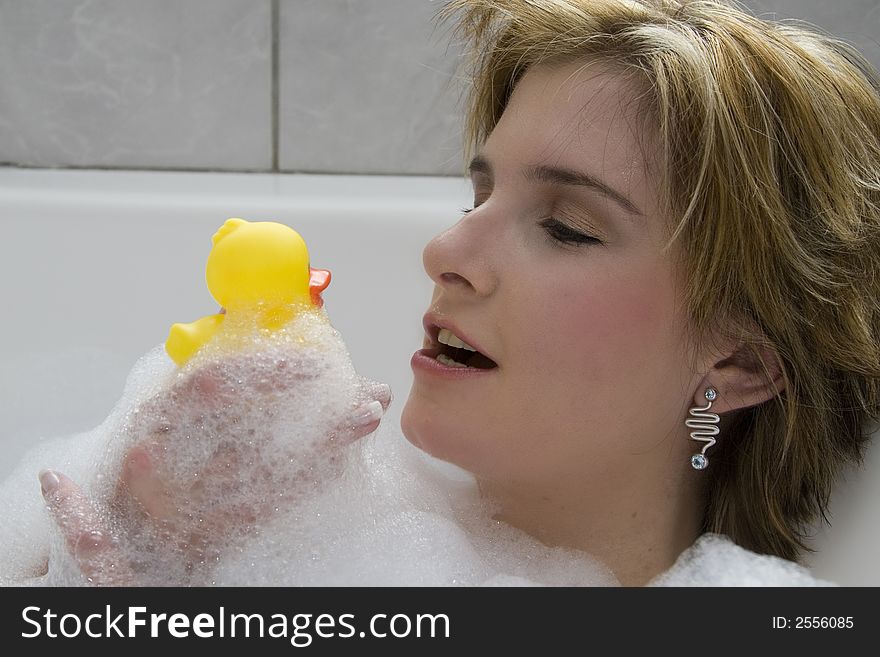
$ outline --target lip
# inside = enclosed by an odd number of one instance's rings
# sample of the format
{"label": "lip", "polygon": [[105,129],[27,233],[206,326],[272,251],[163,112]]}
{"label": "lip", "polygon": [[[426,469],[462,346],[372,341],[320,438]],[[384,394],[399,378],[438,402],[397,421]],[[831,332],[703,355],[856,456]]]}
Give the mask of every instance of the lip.
{"label": "lip", "polygon": [[436,360],[436,356],[440,351],[440,347],[435,346],[418,350],[413,355],[410,363],[414,373],[423,372],[430,375],[442,378],[455,380],[468,379],[491,375],[499,368],[484,369],[469,367],[456,367],[448,366]]}
{"label": "lip", "polygon": [[449,330],[469,345],[487,357],[495,360],[474,341],[461,331],[455,324],[432,313],[426,313],[423,318],[423,324],[426,336],[426,343],[424,347],[414,353],[410,363],[414,373],[421,372],[438,377],[455,380],[467,379],[489,375],[500,368],[496,367],[489,369],[447,366],[435,359],[440,352],[441,348],[438,338],[439,331],[444,328]]}
{"label": "lip", "polygon": [[431,340],[431,344],[425,347],[432,349],[438,347],[440,343],[438,339],[439,331],[444,328],[449,330],[464,342],[475,349],[483,355],[497,363],[496,359],[453,323],[433,313],[426,313],[423,317],[423,324],[426,336]]}

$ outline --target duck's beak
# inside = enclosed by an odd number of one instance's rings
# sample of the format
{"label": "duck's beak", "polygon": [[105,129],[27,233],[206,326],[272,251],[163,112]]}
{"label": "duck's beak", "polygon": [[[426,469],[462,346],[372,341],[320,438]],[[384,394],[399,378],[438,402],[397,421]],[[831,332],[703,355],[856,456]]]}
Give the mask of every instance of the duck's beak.
{"label": "duck's beak", "polygon": [[332,273],[328,270],[310,268],[310,281],[309,286],[312,303],[319,308],[323,306],[323,300],[321,296],[322,291],[327,288],[330,283]]}

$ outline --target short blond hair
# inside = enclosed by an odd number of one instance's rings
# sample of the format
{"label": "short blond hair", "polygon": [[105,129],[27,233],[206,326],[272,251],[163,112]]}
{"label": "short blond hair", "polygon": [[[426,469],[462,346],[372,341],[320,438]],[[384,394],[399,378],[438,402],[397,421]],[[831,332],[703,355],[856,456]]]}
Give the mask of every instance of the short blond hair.
{"label": "short blond hair", "polygon": [[641,99],[656,127],[660,147],[659,188],[662,211],[669,220],[669,245],[677,243],[681,255],[690,328],[698,341],[722,331],[744,341],[761,364],[768,347],[777,357],[785,385],[771,400],[733,414],[711,456],[703,530],[724,533],[745,548],[794,560],[800,557],[809,523],[826,513],[832,486],[843,465],[862,462],[870,420],[877,420],[880,373],[880,83],[873,67],[849,44],[798,23],[764,21],[734,2],[654,0],[451,0],[438,11],[439,22],[453,21],[455,35],[467,44],[469,93],[465,130],[467,159],[482,145],[498,122],[519,79],[531,65],[598,58],[642,79],[647,95]]}

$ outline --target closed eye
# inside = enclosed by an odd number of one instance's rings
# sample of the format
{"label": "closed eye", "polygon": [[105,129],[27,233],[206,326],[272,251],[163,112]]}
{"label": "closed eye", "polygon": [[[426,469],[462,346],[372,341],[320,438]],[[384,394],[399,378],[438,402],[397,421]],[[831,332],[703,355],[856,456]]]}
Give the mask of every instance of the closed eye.
{"label": "closed eye", "polygon": [[578,245],[585,244],[602,244],[601,240],[592,236],[584,234],[570,228],[552,217],[541,221],[540,224],[551,238],[561,243]]}
{"label": "closed eye", "polygon": [[[602,244],[602,241],[592,236],[581,233],[568,227],[551,216],[540,223],[551,238],[559,243],[576,245],[585,244]],[[477,206],[470,208],[460,208],[461,214],[467,214],[473,211]]]}

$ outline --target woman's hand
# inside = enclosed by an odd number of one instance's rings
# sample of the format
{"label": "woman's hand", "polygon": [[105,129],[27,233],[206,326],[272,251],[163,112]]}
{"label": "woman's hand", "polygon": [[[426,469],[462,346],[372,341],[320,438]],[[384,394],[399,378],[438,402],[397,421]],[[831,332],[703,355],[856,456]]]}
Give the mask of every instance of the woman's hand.
{"label": "woman's hand", "polygon": [[[41,490],[49,510],[82,574],[94,585],[135,585],[169,578],[182,585],[196,573],[209,569],[231,537],[244,537],[280,508],[295,503],[295,481],[316,486],[311,474],[327,479],[341,460],[341,449],[376,429],[391,400],[390,388],[383,384],[364,384],[357,404],[342,423],[323,432],[323,440],[308,444],[301,452],[287,452],[280,466],[288,479],[280,479],[265,466],[276,456],[277,445],[253,429],[236,433],[240,424],[253,427],[255,419],[271,422],[279,405],[296,387],[307,386],[316,377],[311,366],[304,362],[291,364],[288,359],[270,359],[256,366],[252,360],[243,359],[203,368],[137,410],[138,421],[130,428],[138,437],[123,459],[121,471],[109,504],[103,506],[90,499],[69,477],[49,470],[40,473]],[[209,434],[209,452],[182,475],[179,454]],[[175,564],[168,572],[151,573],[158,563]],[[154,561],[146,562],[131,555],[148,552]]]}

